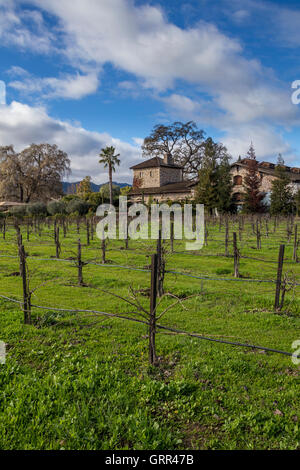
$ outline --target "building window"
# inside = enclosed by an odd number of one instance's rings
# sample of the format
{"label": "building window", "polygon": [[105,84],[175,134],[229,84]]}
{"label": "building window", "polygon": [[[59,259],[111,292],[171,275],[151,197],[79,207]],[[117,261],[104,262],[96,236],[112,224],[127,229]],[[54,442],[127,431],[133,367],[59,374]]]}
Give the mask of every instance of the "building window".
{"label": "building window", "polygon": [[140,179],[142,176],[142,172],[139,173]]}
{"label": "building window", "polygon": [[234,193],[233,195],[233,199],[235,202],[239,202],[242,200],[242,196],[241,193]]}
{"label": "building window", "polygon": [[240,175],[236,175],[234,178],[234,185],[242,185],[242,176]]}
{"label": "building window", "polygon": [[150,171],[150,177],[154,176],[152,175],[152,171]]}

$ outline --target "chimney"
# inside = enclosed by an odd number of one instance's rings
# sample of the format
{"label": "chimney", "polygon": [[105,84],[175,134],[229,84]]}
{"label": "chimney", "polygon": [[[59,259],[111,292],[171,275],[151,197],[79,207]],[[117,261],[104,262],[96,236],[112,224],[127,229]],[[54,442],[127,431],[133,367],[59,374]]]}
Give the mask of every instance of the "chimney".
{"label": "chimney", "polygon": [[168,165],[172,165],[173,163],[173,159],[171,153],[169,152],[170,153],[166,153],[164,156],[164,163]]}

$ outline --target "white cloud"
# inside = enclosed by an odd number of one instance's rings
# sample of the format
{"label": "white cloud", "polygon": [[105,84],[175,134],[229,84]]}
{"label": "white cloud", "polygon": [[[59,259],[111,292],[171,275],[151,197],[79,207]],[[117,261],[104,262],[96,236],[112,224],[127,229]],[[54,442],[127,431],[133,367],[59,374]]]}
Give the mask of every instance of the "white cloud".
{"label": "white cloud", "polygon": [[77,180],[87,175],[92,175],[93,181],[97,183],[107,182],[108,178],[106,170],[98,164],[100,150],[107,145],[112,145],[116,147],[117,152],[121,154],[121,166],[117,169],[114,179],[120,182],[131,182],[132,176],[129,167],[140,161],[140,150],[138,146],[135,146],[115,138],[106,133],[92,132],[70,123],[54,119],[47,114],[45,108],[39,107],[33,107],[17,102],[13,102],[9,105],[0,106],[0,139],[1,145],[7,145],[14,144],[16,150],[19,151],[29,145],[33,142],[37,143],[46,142],[53,144],[57,144],[61,149],[67,152],[71,160],[72,180]]}
{"label": "white cloud", "polygon": [[[116,66],[134,74],[144,80],[147,87],[154,87],[160,89],[172,86],[175,79],[184,79],[194,83],[204,82],[216,84],[228,79],[247,78],[245,74],[237,67],[233,68],[235,62],[240,60],[241,47],[238,42],[225,36],[213,25],[202,22],[194,28],[184,30],[168,22],[159,8],[145,5],[136,8],[131,0],[104,0],[100,2],[95,0],[73,0],[71,10],[68,3],[60,0],[32,0],[36,5],[58,17],[65,32],[66,53],[71,60],[79,58],[83,61],[92,61],[99,64],[110,62]],[[218,76],[222,66],[222,81]]]}
{"label": "white cloud", "polygon": [[262,126],[254,124],[241,125],[236,128],[227,128],[227,135],[222,140],[222,141],[232,155],[237,157],[238,155],[245,156],[252,141],[255,148],[257,158],[260,160],[276,161],[279,153],[283,154],[286,160],[291,162],[296,160],[296,156],[291,147],[284,139],[284,138],[280,132],[276,133],[272,127],[266,125]]}
{"label": "white cloud", "polygon": [[133,137],[133,139],[132,139],[137,146],[140,147],[143,145],[144,141],[144,139],[139,137]]}
{"label": "white cloud", "polygon": [[[56,78],[52,77],[48,78],[38,78],[31,76],[22,80],[9,82],[9,86],[24,93],[33,94],[39,93],[39,97],[48,98],[55,98],[60,97],[70,99],[79,99],[83,97],[96,92],[99,84],[97,73],[92,73],[85,75],[77,73],[75,76],[71,75],[67,75],[62,78]],[[23,71],[17,70],[17,73],[21,73]]]}
{"label": "white cloud", "polygon": [[5,82],[4,82],[0,80],[0,105],[5,105],[6,103],[6,87]]}
{"label": "white cloud", "polygon": [[[161,8],[148,5],[137,6],[132,0],[72,0],[72,9],[68,0],[24,0],[25,5],[34,5],[40,8],[34,20],[36,27],[35,33],[27,27],[28,19],[25,14],[17,16],[13,0],[3,0],[6,7],[6,22],[0,20],[0,35],[4,29],[6,41],[23,43],[34,50],[55,51],[65,56],[71,64],[84,73],[75,77],[37,79],[33,84],[26,80],[16,85],[20,88],[27,86],[27,91],[34,87],[46,96],[67,96],[74,98],[84,96],[85,90],[96,90],[97,75],[84,72],[85,67],[100,69],[106,63],[111,63],[117,68],[134,75],[139,85],[154,90],[154,96],[164,102],[168,109],[185,117],[197,118],[202,124],[214,126],[226,133],[228,145],[238,150],[245,138],[244,145],[248,146],[248,135],[257,130],[259,152],[263,155],[269,154],[272,140],[274,154],[284,147],[288,153],[288,146],[278,134],[277,126],[298,126],[300,118],[299,107],[293,106],[290,99],[290,86],[285,86],[257,60],[246,59],[242,45],[238,40],[224,34],[215,26],[202,21],[192,27],[183,29],[168,21]],[[234,1],[230,11],[235,11],[235,21],[244,21],[249,14],[253,20],[253,11],[266,15],[270,10],[270,3],[245,0],[241,9],[240,2]],[[194,100],[176,91],[177,81],[205,93],[207,98]],[[51,29],[59,33],[59,41],[46,29],[41,10],[57,17],[57,26]],[[132,83],[127,81],[120,84],[120,88],[132,92]],[[276,8],[269,24],[278,23],[278,12],[283,10]],[[291,15],[282,15],[286,30],[291,23]],[[161,95],[162,91],[169,91],[169,96]],[[11,37],[16,30],[16,38]]]}
{"label": "white cloud", "polygon": [[[42,16],[38,11],[34,12],[29,12],[26,10],[19,10],[15,0],[1,0],[0,7],[0,38],[2,46],[10,46],[12,45],[25,50],[29,49],[41,53],[48,53],[54,49],[55,37],[44,25]],[[32,25],[35,32],[34,33],[28,25]]]}
{"label": "white cloud", "polygon": [[234,11],[232,15],[232,18],[238,23],[242,23],[247,19],[249,18],[249,11],[248,11],[244,9],[239,9],[235,11]]}
{"label": "white cloud", "polygon": [[189,114],[189,115],[193,114],[198,110],[200,106],[198,102],[192,100],[188,97],[182,95],[176,94],[171,94],[170,96],[162,98],[162,101],[166,103],[169,107],[176,110],[180,110],[183,114]]}
{"label": "white cloud", "polygon": [[243,0],[243,9],[240,9],[241,0],[222,0],[225,6],[228,17],[239,23],[247,21],[248,27],[250,24],[256,27],[259,20],[259,29],[263,24],[263,28],[259,33],[266,36],[270,40],[274,41],[274,38],[281,46],[290,47],[297,47],[300,43],[300,13],[298,5],[288,5],[288,2],[276,2],[268,0]]}
{"label": "white cloud", "polygon": [[23,68],[19,66],[12,66],[6,71],[7,75],[14,77],[22,77],[20,78],[29,77],[30,75],[30,73],[26,70]]}
{"label": "white cloud", "polygon": [[[216,27],[203,21],[191,28],[183,29],[169,22],[160,8],[148,5],[136,6],[132,0],[87,0],[73,0],[71,9],[68,2],[60,0],[31,0],[34,4],[57,17],[61,28],[65,33],[63,51],[71,62],[101,66],[108,62],[119,68],[135,75],[145,88],[154,88],[157,92],[175,88],[177,79],[198,86],[211,97],[211,105],[222,112],[225,118],[236,122],[266,118],[276,124],[294,124],[300,113],[291,104],[288,90],[266,69],[258,61],[245,59],[243,49],[239,41],[224,34]],[[193,109],[193,104],[173,93],[172,98],[165,100],[168,105],[176,105],[175,100],[181,98],[181,107]],[[238,18],[245,18],[249,8],[235,11]],[[128,81],[120,85],[127,90],[130,85]]]}

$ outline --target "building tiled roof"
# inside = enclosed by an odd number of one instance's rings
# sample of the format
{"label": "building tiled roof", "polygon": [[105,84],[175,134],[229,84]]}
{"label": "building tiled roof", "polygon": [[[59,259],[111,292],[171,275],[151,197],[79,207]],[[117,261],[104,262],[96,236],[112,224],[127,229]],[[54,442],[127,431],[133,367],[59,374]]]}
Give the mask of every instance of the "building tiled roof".
{"label": "building tiled roof", "polygon": [[183,182],[174,183],[170,183],[159,187],[141,188],[132,188],[130,192],[129,191],[129,195],[143,195],[141,194],[147,195],[156,194],[179,193],[183,193],[190,192],[192,187],[197,184],[196,182],[188,181],[181,181]]}
{"label": "building tiled roof", "polygon": [[[275,176],[275,174],[276,164],[268,162],[258,162],[258,171],[262,173],[270,175]],[[300,168],[293,168],[286,166],[284,166],[291,180],[292,181],[296,182],[300,182]],[[239,166],[246,169],[248,160],[246,157],[245,159],[239,160],[235,162],[230,167]]]}
{"label": "building tiled roof", "polygon": [[165,163],[163,159],[159,157],[154,157],[141,163],[131,167],[130,169],[136,170],[141,169],[151,168],[160,167],[164,167],[182,169],[183,167],[179,165],[173,164],[174,163],[170,164]]}

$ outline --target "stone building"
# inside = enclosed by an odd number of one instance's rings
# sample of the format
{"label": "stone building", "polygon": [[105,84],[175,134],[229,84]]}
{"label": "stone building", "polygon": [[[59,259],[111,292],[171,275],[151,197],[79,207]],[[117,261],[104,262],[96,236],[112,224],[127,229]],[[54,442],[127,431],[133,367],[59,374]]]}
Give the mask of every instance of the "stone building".
{"label": "stone building", "polygon": [[[245,192],[244,185],[244,179],[247,173],[247,158],[243,159],[239,158],[239,160],[231,165],[231,172],[233,179],[233,196],[234,200],[238,206],[242,206],[243,193]],[[265,193],[267,201],[270,194],[272,187],[272,182],[276,178],[275,167],[276,169],[276,164],[268,162],[258,162],[258,172],[260,179],[260,189],[262,193]],[[294,168],[285,166],[285,168],[291,181],[291,185],[295,193],[300,187],[300,168]]]}
{"label": "stone building", "polygon": [[153,202],[180,201],[193,198],[196,183],[183,180],[183,167],[174,163],[171,155],[165,155],[163,159],[159,157],[155,157],[129,168],[133,170],[133,186],[129,196],[132,202],[139,202],[143,201],[147,203],[151,197]]}

